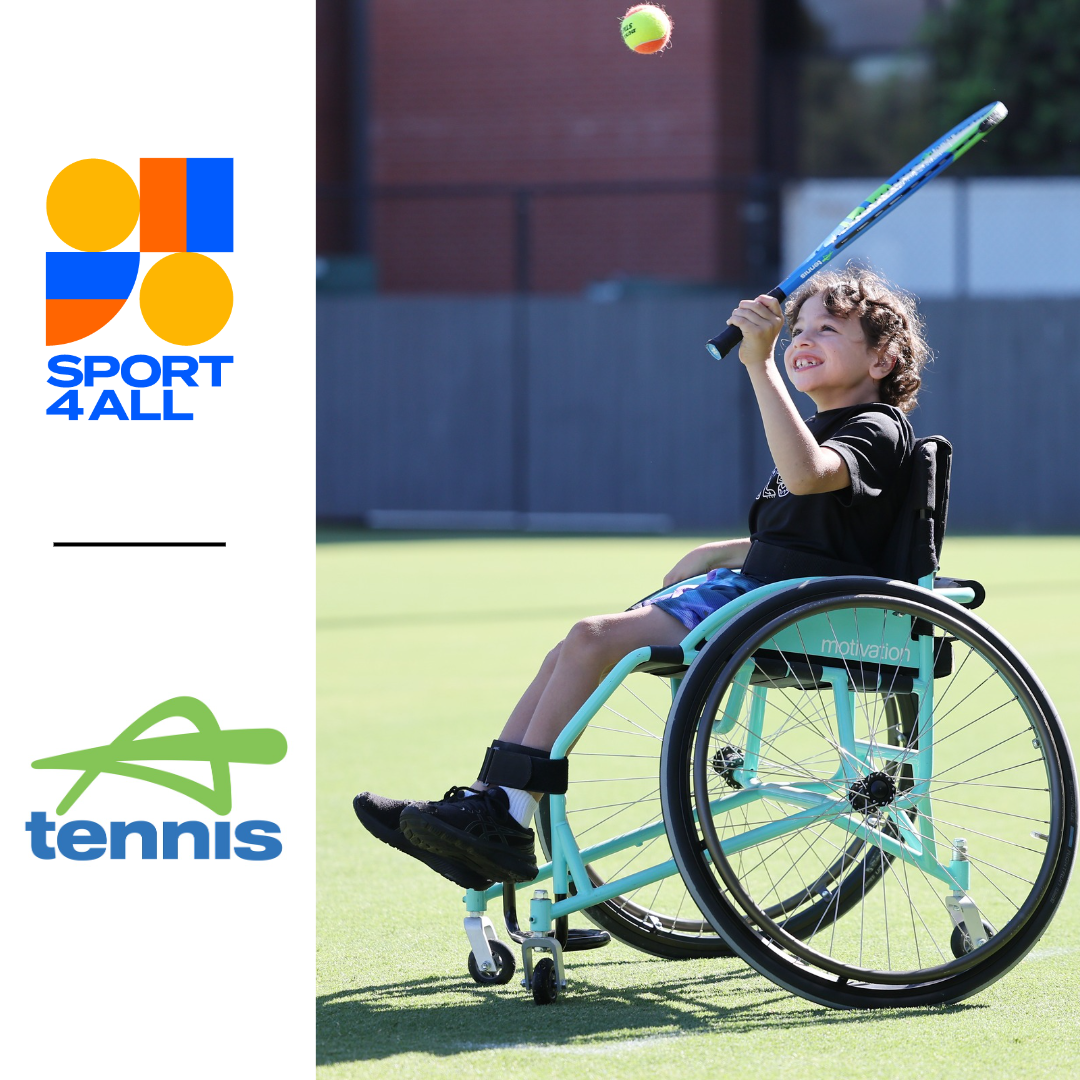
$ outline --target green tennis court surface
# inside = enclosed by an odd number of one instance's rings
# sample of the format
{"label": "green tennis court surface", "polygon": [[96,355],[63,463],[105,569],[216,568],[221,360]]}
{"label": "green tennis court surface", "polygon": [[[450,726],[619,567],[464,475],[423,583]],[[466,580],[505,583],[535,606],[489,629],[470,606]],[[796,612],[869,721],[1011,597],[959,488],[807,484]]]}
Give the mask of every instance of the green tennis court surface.
{"label": "green tennis court surface", "polygon": [[[538,1009],[516,979],[505,987],[478,988],[468,976],[460,889],[368,836],[352,816],[351,797],[363,788],[401,797],[430,798],[474,778],[483,752],[547,649],[582,615],[620,609],[657,587],[664,573],[700,538],[378,538],[318,547],[318,841],[317,1057],[320,1077],[458,1077],[510,1070],[591,1077],[715,1077],[773,1072],[886,1077],[1038,1077],[1070,1073],[1080,1058],[1080,901],[1074,884],[1044,938],[1017,968],[977,997],[948,1008],[858,1014],[832,1012],[790,996],[737,960],[664,962],[615,943],[598,952],[568,955],[568,989],[556,1005]],[[1079,744],[1080,668],[1080,538],[959,538],[946,542],[943,573],[982,580],[989,600],[978,612],[1023,654],[1047,688],[1075,745]]]}

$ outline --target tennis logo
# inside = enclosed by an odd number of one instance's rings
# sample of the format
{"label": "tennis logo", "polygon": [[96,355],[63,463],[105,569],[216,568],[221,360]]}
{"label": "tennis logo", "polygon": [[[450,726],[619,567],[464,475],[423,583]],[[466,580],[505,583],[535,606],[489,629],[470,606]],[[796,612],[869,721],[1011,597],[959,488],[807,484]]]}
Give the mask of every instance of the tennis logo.
{"label": "tennis logo", "polygon": [[[211,340],[225,328],[233,311],[233,287],[226,271],[210,254],[233,252],[233,158],[141,158],[138,185],[122,167],[104,159],[86,158],[64,167],[53,180],[46,195],[47,218],[56,237],[73,250],[46,252],[45,338],[47,347],[76,343],[107,326],[130,300],[147,256],[156,257],[144,274],[138,290],[138,305],[144,324],[161,340],[185,350]],[[233,363],[232,355],[152,355],[138,351],[128,356],[61,354],[50,358],[48,383],[65,391],[45,409],[47,415],[76,419],[193,420],[194,412],[182,410],[173,398],[177,388],[221,387],[223,365]],[[137,247],[128,241],[138,225]],[[153,387],[152,405],[142,394]]]}
{"label": "tennis logo", "polygon": [[[74,770],[82,773],[57,805],[56,816],[63,816],[102,772],[136,779],[174,790],[223,816],[232,808],[231,764],[276,764],[286,756],[287,744],[284,736],[274,728],[222,729],[211,710],[197,698],[183,696],[169,699],[147,711],[106,745],[41,758],[31,763],[34,769]],[[65,858],[83,861],[98,859],[108,850],[112,859],[125,859],[128,835],[140,835],[142,859],[157,859],[159,830],[148,821],[112,822],[108,831],[96,821],[72,820],[59,828],[55,848],[48,844],[48,834],[57,828],[44,812],[35,811],[26,825],[35,857],[54,860],[58,850]],[[214,821],[214,859],[228,859],[234,853],[238,858],[257,861],[275,858],[281,851],[281,843],[272,835],[281,831],[271,820],[242,821],[235,828],[235,838],[241,846],[231,847],[232,826],[229,821]],[[191,848],[196,859],[210,858],[210,828],[202,821],[164,822],[161,832],[164,859],[178,858],[181,836],[191,836]],[[211,766],[212,787],[182,775],[141,763],[149,761],[205,761]],[[177,717],[190,721],[195,731],[155,737],[143,737],[153,726]]]}

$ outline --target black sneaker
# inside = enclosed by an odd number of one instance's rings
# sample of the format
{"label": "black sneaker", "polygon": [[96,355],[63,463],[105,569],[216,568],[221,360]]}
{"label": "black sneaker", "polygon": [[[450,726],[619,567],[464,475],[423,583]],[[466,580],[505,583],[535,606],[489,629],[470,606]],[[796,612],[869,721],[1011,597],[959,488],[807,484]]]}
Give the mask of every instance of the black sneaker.
{"label": "black sneaker", "polygon": [[[363,791],[353,799],[353,808],[357,818],[372,835],[393,847],[417,859],[441,875],[463,888],[483,891],[491,887],[494,881],[478,873],[459,859],[443,857],[414,846],[405,836],[399,826],[402,811],[408,807],[423,809],[436,807],[441,803],[394,800]],[[445,799],[462,789],[452,788]]]}
{"label": "black sneaker", "polygon": [[478,795],[465,796],[464,789],[453,789],[442,802],[427,806],[407,806],[400,815],[400,827],[406,838],[417,847],[441,857],[459,859],[478,873],[502,882],[525,882],[533,880],[537,873],[533,831],[522,826],[510,814],[507,794],[495,786]]}

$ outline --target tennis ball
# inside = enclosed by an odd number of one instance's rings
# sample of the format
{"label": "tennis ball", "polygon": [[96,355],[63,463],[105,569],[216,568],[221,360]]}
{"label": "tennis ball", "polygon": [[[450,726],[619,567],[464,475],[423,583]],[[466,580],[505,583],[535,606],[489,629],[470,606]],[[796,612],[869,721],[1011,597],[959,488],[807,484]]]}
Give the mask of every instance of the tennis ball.
{"label": "tennis ball", "polygon": [[621,31],[623,39],[629,48],[638,53],[646,54],[659,52],[669,44],[673,27],[672,20],[662,8],[653,4],[636,4],[628,9],[621,21]]}

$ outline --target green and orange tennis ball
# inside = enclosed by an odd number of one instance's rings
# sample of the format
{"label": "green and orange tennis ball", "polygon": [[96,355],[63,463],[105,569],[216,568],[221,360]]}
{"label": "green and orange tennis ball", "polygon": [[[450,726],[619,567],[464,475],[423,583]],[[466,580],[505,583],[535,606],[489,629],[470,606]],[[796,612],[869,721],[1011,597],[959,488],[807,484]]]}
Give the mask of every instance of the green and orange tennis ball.
{"label": "green and orange tennis ball", "polygon": [[671,19],[663,8],[654,4],[637,4],[630,7],[621,21],[621,31],[623,39],[629,48],[638,53],[650,54],[662,51],[670,42],[673,24]]}

